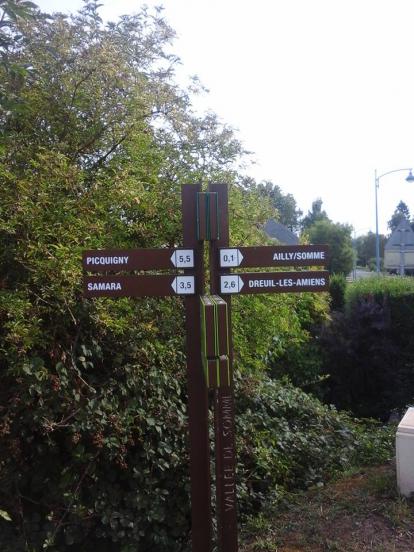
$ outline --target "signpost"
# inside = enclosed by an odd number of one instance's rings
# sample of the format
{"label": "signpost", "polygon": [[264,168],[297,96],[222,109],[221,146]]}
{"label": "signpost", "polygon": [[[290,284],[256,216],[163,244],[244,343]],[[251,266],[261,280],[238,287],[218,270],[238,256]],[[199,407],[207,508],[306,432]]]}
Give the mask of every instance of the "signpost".
{"label": "signpost", "polygon": [[[227,387],[220,387],[214,390],[214,405],[216,468],[216,493],[218,548],[219,552],[238,552],[237,511],[236,488],[236,455],[235,432],[235,410],[234,389],[231,385]],[[211,293],[220,294],[220,279],[222,275],[227,275],[231,272],[229,268],[220,268],[219,255],[220,248],[229,248],[229,240],[228,191],[227,186],[216,184],[209,184],[209,192],[218,194],[218,203],[219,207],[218,218],[220,232],[217,240],[210,242],[210,283]],[[233,378],[233,350],[231,324],[231,295],[223,297],[227,303],[229,333],[228,337],[229,345],[229,376],[231,382]]]}
{"label": "signpost", "polygon": [[[240,294],[320,292],[328,290],[329,276],[327,271],[313,270],[231,273],[231,269],[262,267],[325,267],[329,259],[328,247],[316,245],[242,247],[232,248],[229,245],[228,193],[226,185],[210,184],[207,191],[201,191],[201,185],[184,185],[182,189],[183,247],[155,249],[114,249],[85,251],[82,259],[84,271],[96,274],[84,276],[84,295],[89,298],[110,297],[178,296],[184,298],[186,319],[187,365],[192,530],[191,535],[193,552],[212,552],[212,528],[209,431],[208,422],[208,392],[213,393],[215,435],[217,542],[219,552],[238,552],[236,488],[236,464],[231,316],[231,298]],[[204,272],[204,241],[209,243],[210,295],[205,295]],[[171,269],[171,274],[130,274],[134,271],[161,270]]]}

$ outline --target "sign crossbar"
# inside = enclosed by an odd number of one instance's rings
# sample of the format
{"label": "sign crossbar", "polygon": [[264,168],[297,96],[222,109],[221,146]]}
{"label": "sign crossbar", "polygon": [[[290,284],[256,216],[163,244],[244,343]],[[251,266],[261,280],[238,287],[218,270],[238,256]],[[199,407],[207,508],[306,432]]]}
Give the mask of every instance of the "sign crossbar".
{"label": "sign crossbar", "polygon": [[231,268],[240,267],[244,268],[265,267],[300,266],[326,266],[329,261],[329,251],[327,245],[311,245],[279,246],[261,246],[230,248],[219,248],[220,261],[220,267],[225,268]]}
{"label": "sign crossbar", "polygon": [[325,271],[304,271],[300,272],[255,272],[239,274],[220,274],[220,290],[222,294],[244,294],[267,293],[294,293],[327,291],[329,288],[329,272]]}
{"label": "sign crossbar", "polygon": [[176,276],[166,275],[128,275],[122,276],[115,275],[111,276],[84,276],[84,296],[89,298],[100,297],[145,297],[149,296],[156,297],[180,295],[191,295],[195,294],[195,275]]}
{"label": "sign crossbar", "polygon": [[90,250],[83,252],[82,263],[84,270],[90,272],[149,270],[181,268],[194,268],[194,250],[190,249],[178,248],[174,249],[170,248],[147,249],[118,249],[96,250]]}

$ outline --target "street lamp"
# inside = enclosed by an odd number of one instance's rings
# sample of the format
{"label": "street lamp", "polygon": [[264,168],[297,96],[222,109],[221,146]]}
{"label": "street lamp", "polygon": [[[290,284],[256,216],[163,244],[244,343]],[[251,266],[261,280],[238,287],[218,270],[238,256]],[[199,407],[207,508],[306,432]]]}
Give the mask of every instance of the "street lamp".
{"label": "street lamp", "polygon": [[412,173],[413,168],[402,168],[389,171],[378,176],[377,174],[377,170],[375,170],[375,203],[376,225],[376,271],[378,275],[380,272],[380,252],[379,241],[378,218],[378,196],[379,180],[383,177],[392,173],[403,171],[409,171],[406,181],[410,183],[414,181],[414,176]]}

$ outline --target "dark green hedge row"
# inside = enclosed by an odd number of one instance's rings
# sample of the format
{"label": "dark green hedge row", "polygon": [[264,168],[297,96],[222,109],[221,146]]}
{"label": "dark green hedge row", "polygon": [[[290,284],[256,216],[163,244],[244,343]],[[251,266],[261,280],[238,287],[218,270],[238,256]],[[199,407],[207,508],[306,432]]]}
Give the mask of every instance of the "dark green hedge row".
{"label": "dark green hedge row", "polygon": [[325,326],[321,342],[321,350],[326,354],[324,371],[330,376],[327,382],[327,400],[331,401],[339,407],[351,410],[358,416],[370,416],[386,419],[394,409],[401,410],[414,401],[414,279],[409,277],[374,277],[349,284],[345,294],[345,312],[334,312],[332,321]]}

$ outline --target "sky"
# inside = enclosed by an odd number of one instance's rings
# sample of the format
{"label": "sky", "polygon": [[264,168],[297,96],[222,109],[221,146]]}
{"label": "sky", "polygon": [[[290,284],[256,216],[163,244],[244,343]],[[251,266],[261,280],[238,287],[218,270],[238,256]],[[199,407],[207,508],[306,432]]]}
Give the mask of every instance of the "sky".
{"label": "sky", "polygon": [[[317,197],[323,199],[323,207],[332,221],[351,224],[356,235],[375,230],[375,174],[397,171],[379,178],[378,199],[380,232],[387,233],[387,223],[400,200],[405,201],[414,217],[414,184],[404,181],[409,172],[398,170],[414,167],[414,1],[409,0],[146,0],[148,6],[163,5],[165,17],[178,35],[172,49],[181,59],[177,77],[183,84],[190,75],[197,75],[210,93],[197,101],[197,109],[211,109],[226,123],[233,127],[246,149],[253,152],[254,163],[246,172],[258,180],[270,180],[285,192],[292,194],[305,214]],[[102,0],[101,16],[106,20],[114,20],[122,14],[136,12],[144,2],[137,0]],[[36,0],[44,11],[75,11],[82,4],[81,0]]]}

